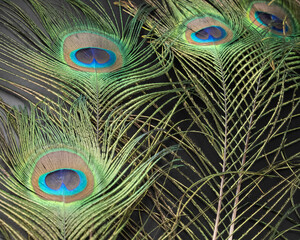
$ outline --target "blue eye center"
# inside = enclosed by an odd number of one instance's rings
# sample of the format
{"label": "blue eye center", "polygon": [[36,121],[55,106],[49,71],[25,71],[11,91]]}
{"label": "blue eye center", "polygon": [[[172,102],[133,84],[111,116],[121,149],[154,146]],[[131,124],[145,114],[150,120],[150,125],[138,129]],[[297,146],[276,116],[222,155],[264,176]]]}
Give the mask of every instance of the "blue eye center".
{"label": "blue eye center", "polygon": [[202,43],[206,43],[218,41],[226,37],[226,32],[222,27],[218,26],[209,26],[211,27],[204,28],[198,31],[191,34],[191,37],[193,41]]}
{"label": "blue eye center", "polygon": [[283,23],[283,20],[274,15],[265,12],[261,12],[257,11],[255,14],[255,17],[262,25],[271,27],[271,29],[279,32],[283,32],[283,30],[288,31],[288,29],[287,25]]}
{"label": "blue eye center", "polygon": [[67,169],[61,169],[50,173],[46,175],[45,180],[46,185],[50,188],[54,190],[57,190],[62,187],[61,186],[63,183],[68,190],[72,190],[76,188],[79,184],[80,182],[80,178],[78,174],[75,171]]}
{"label": "blue eye center", "polygon": [[85,174],[82,172],[78,170],[68,169],[58,169],[58,170],[41,175],[39,179],[39,185],[41,190],[49,194],[56,195],[72,195],[76,194],[80,192],[85,188],[87,184],[87,180]]}
{"label": "blue eye center", "polygon": [[77,51],[76,51],[75,55],[77,59],[78,60],[83,63],[89,64],[95,61],[100,64],[102,64],[109,61],[110,57],[109,53],[106,51],[102,49],[94,48],[84,48]]}
{"label": "blue eye center", "polygon": [[91,48],[83,48],[75,50],[70,53],[70,57],[72,61],[76,64],[81,67],[94,68],[102,68],[109,67],[115,63],[116,61],[116,54],[112,51],[105,49],[98,48],[94,48],[90,47]]}

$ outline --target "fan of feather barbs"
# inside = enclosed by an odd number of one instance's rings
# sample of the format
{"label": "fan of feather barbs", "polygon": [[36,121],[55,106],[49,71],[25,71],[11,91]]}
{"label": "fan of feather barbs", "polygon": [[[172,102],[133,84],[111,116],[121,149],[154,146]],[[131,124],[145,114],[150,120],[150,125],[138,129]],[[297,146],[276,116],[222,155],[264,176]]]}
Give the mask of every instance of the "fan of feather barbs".
{"label": "fan of feather barbs", "polygon": [[213,239],[247,239],[291,240],[298,239],[300,230],[299,159],[299,125],[300,3],[296,0],[255,1],[251,0],[170,0],[120,1],[74,0],[52,1],[30,0],[1,0],[0,5],[1,17],[0,56],[0,239]]}

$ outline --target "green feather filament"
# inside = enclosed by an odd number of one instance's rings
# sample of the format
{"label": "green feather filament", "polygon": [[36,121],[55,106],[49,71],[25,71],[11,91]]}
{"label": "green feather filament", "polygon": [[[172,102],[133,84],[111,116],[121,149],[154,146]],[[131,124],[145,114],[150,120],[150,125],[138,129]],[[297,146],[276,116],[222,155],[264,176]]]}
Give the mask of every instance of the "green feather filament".
{"label": "green feather filament", "polygon": [[[85,105],[81,105],[79,113],[74,109],[69,113],[73,121],[60,120],[63,122],[54,122],[46,114],[33,109],[30,117],[24,112],[20,113],[16,110],[11,114],[1,122],[7,128],[16,134],[8,136],[9,142],[15,144],[1,145],[1,158],[9,169],[7,176],[3,174],[4,168],[0,168],[0,181],[5,190],[0,190],[0,196],[7,201],[0,200],[0,208],[2,213],[11,219],[27,232],[34,238],[42,237],[48,239],[48,233],[52,232],[52,236],[76,239],[86,235],[91,227],[98,229],[93,236],[103,236],[114,230],[99,227],[108,220],[117,223],[131,208],[144,193],[158,175],[147,175],[157,161],[167,154],[169,150],[160,152],[146,158],[142,150],[135,158],[131,154],[137,151],[141,140],[146,137],[143,135],[129,141],[119,151],[115,153],[118,141],[112,139],[122,137],[124,123],[118,121],[104,128],[104,134],[101,139],[102,151],[98,145],[92,126],[89,122],[87,111],[81,108]],[[37,190],[34,180],[45,173],[60,169],[72,169],[81,171],[86,175],[88,185],[83,191],[70,196],[60,196],[52,198]],[[48,223],[41,228],[37,227],[44,222]],[[120,125],[121,128],[115,129],[114,125]],[[92,180],[92,189],[88,187]],[[87,167],[89,171],[83,170]],[[148,180],[143,181],[147,176]]]}
{"label": "green feather filament", "polygon": [[[24,81],[18,86],[16,91],[19,92],[26,88],[28,84],[32,84],[40,88],[40,91],[30,91],[34,98],[31,102],[36,103],[44,98],[44,92],[50,93],[48,98],[52,100],[57,97],[70,102],[74,101],[83,90],[87,98],[92,98],[96,95],[98,90],[108,87],[119,90],[120,83],[125,90],[129,86],[142,82],[154,76],[162,75],[170,67],[171,59],[168,51],[163,58],[166,64],[164,68],[160,67],[162,60],[150,58],[156,53],[151,46],[145,46],[146,40],[139,38],[144,15],[150,11],[142,8],[137,16],[125,22],[121,19],[117,21],[117,16],[109,14],[98,2],[92,1],[90,6],[80,1],[66,1],[58,8],[53,2],[33,1],[27,1],[30,8],[41,22],[40,26],[35,24],[25,11],[18,6],[9,1],[5,1],[2,5],[8,11],[1,17],[5,24],[6,30],[13,35],[20,33],[27,36],[14,39],[8,34],[1,34],[0,49],[2,55],[0,59],[8,69],[8,73],[12,75],[16,72],[23,77]],[[83,48],[99,48],[113,52],[116,57],[116,62],[111,66],[103,68],[81,66],[72,60],[70,56],[70,51],[78,50]],[[7,62],[7,58],[16,63],[14,66]],[[16,24],[15,19],[22,23]],[[13,88],[8,88],[13,92]],[[9,68],[13,66],[13,70]],[[2,79],[0,81],[7,81]]]}

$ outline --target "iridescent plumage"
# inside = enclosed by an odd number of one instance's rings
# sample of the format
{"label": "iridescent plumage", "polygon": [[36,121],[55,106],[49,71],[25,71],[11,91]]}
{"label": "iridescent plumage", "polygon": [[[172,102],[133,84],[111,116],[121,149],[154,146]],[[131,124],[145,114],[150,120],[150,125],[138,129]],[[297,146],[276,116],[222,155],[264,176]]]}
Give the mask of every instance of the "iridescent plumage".
{"label": "iridescent plumage", "polygon": [[146,0],[141,4],[126,0],[108,4],[95,0],[73,0],[55,1],[29,0],[16,4],[12,1],[4,0],[0,4],[1,11],[0,60],[0,90],[20,98],[28,105],[36,105],[24,111],[13,109],[5,98],[1,101],[0,146],[0,238],[11,239],[146,239],[207,239],[272,240],[276,239],[295,240],[299,231],[299,152],[297,148],[299,128],[300,32],[299,21],[300,5],[298,0]]}

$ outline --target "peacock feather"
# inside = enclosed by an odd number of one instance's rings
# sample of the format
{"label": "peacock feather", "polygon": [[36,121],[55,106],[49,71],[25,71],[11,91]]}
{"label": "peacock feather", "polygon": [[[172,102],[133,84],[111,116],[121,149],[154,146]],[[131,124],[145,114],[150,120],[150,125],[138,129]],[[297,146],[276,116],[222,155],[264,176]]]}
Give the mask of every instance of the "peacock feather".
{"label": "peacock feather", "polygon": [[[0,154],[0,231],[5,239],[128,239],[224,239],[229,240],[276,239],[293,240],[299,238],[299,169],[299,121],[300,5],[298,0],[146,0],[135,3],[131,0],[102,2],[94,0],[78,0],[52,1],[28,0],[21,3],[5,0],[0,3],[2,15],[1,24],[0,90],[4,91],[1,116]],[[8,94],[35,106],[23,111],[13,109],[5,98]]]}
{"label": "peacock feather", "polygon": [[2,127],[1,136],[1,158],[4,164],[0,170],[1,188],[0,197],[1,214],[6,218],[1,220],[1,226],[7,227],[8,231],[14,239],[22,239],[20,231],[11,230],[10,223],[17,225],[34,239],[83,239],[87,237],[98,239],[102,239],[116,235],[127,221],[126,217],[130,214],[140,198],[160,174],[156,172],[150,173],[151,167],[173,149],[163,150],[154,154],[155,144],[146,150],[141,147],[141,139],[147,140],[149,134],[130,139],[124,144],[120,144],[126,128],[125,121],[116,121],[105,126],[99,145],[94,132],[86,106],[81,103],[64,116],[60,116],[59,124],[50,118],[52,112],[39,113],[36,109],[32,109],[30,116],[25,112],[15,111],[1,118]]}
{"label": "peacock feather", "polygon": [[[107,12],[99,1],[90,1],[89,5],[79,1],[65,1],[61,3],[57,1],[48,2],[42,1],[25,1],[22,6],[10,1],[1,1],[1,19],[3,32],[1,36],[1,52],[2,70],[8,75],[0,81],[5,91],[9,91],[34,104],[46,98],[54,104],[60,99],[70,104],[80,96],[85,96],[92,109],[101,108],[106,109],[105,103],[110,100],[114,102],[122,100],[126,97],[113,98],[118,91],[127,89],[131,86],[146,79],[152,78],[163,73],[169,67],[161,68],[160,60],[151,58],[154,52],[149,46],[144,47],[146,40],[139,40],[139,34],[143,21],[145,9],[141,9],[136,18],[123,20],[121,13],[111,10]],[[22,79],[18,82],[14,81],[16,77]],[[36,22],[31,18],[30,14],[34,16]],[[164,57],[168,63],[168,54]],[[107,6],[112,7],[110,1]],[[100,94],[105,90],[106,94]],[[23,8],[27,9],[27,13]]]}
{"label": "peacock feather", "polygon": [[[175,59],[172,69],[166,74],[171,83],[179,82],[183,91],[178,92],[178,96],[184,99],[182,115],[189,115],[190,122],[185,128],[181,128],[181,145],[189,154],[199,176],[190,186],[195,188],[191,197],[187,197],[185,213],[190,211],[189,216],[194,216],[185,222],[193,232],[189,237],[201,236],[202,239],[280,239],[284,235],[280,230],[285,218],[280,217],[284,208],[295,217],[298,213],[296,204],[298,183],[298,154],[287,151],[300,140],[286,133],[298,130],[295,124],[299,119],[299,13],[299,4],[295,1],[233,1],[155,1],[145,1],[155,9],[147,19],[146,25],[148,29],[154,29],[150,40],[154,42],[164,39]],[[132,2],[122,3],[128,13],[135,14],[137,8]],[[289,227],[287,231],[294,231],[297,224]],[[293,171],[286,170],[292,165]],[[270,180],[274,182],[269,189]],[[297,218],[290,218],[293,223]]]}

